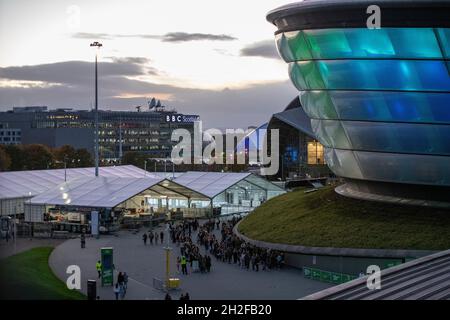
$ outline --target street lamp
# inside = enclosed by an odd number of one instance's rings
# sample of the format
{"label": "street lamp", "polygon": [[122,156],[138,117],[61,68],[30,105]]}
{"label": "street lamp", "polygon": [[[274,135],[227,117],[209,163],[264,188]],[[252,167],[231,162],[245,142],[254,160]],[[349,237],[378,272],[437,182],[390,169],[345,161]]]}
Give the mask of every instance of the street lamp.
{"label": "street lamp", "polygon": [[[99,166],[99,157],[98,126],[98,77],[97,58],[98,50],[96,50],[95,59],[95,174],[96,178],[98,176]],[[91,42],[90,47],[95,47],[99,50],[102,46],[103,45],[99,42],[96,41],[92,43]]]}

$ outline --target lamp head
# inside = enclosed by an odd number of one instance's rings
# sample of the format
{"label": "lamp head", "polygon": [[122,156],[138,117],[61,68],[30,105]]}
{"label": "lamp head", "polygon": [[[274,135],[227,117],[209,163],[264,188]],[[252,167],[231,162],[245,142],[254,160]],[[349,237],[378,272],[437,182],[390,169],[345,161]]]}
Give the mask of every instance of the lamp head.
{"label": "lamp head", "polygon": [[100,42],[96,41],[92,43],[91,42],[90,47],[98,47],[98,48],[102,47],[102,44]]}

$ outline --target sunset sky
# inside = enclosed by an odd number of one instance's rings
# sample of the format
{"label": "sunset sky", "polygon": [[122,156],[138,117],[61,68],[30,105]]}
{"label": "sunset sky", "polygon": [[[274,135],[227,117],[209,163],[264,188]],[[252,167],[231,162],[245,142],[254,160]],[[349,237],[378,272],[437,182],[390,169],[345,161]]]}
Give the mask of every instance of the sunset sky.
{"label": "sunset sky", "polygon": [[275,48],[273,33],[276,29],[264,19],[268,11],[289,2],[285,0],[229,0],[225,1],[209,0],[130,0],[126,1],[110,0],[105,1],[27,0],[0,0],[0,110],[6,110],[14,106],[35,105],[46,105],[51,108],[66,107],[90,109],[93,99],[93,66],[94,50],[89,47],[90,42],[97,40],[104,44],[99,53],[100,93],[100,107],[104,109],[133,110],[136,105],[145,105],[148,97],[159,97],[165,105],[176,108],[179,112],[200,114],[206,127],[244,127],[263,123],[275,112],[281,111],[296,94],[294,87],[289,83],[286,64],[279,58]]}

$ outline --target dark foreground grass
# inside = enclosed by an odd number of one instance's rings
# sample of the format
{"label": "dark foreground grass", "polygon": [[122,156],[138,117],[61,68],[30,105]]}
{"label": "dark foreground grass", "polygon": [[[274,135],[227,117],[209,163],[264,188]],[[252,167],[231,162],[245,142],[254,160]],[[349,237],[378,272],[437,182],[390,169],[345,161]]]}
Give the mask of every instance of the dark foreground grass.
{"label": "dark foreground grass", "polygon": [[262,205],[244,219],[239,226],[239,231],[250,238],[270,242],[325,247],[400,249],[441,250],[450,248],[450,211],[419,207],[399,206],[374,202],[356,200],[343,197],[335,193],[333,187],[327,187],[314,192],[305,194],[303,188],[272,199]]}
{"label": "dark foreground grass", "polygon": [[76,299],[85,299],[85,296],[77,291],[68,289],[65,284],[55,276],[48,265],[48,260],[53,248],[49,247],[41,247],[31,249],[13,256],[0,260],[0,278],[1,282],[0,291],[0,299],[43,299],[47,300]]}

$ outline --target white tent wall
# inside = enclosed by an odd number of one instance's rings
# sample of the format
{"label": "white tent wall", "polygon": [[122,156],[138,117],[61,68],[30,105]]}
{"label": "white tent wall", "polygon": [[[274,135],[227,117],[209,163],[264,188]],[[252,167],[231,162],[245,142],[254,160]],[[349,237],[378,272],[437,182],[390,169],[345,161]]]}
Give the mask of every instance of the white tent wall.
{"label": "white tent wall", "polygon": [[30,199],[30,197],[22,197],[20,198],[0,199],[0,215],[3,216],[12,216],[16,214],[23,214],[24,212],[24,203]]}
{"label": "white tent wall", "polygon": [[25,221],[28,222],[40,222],[44,221],[44,215],[46,211],[46,207],[45,205],[41,205],[25,203]]}
{"label": "white tent wall", "polygon": [[287,192],[285,191],[269,191],[271,190],[267,191],[267,200],[268,200],[275,197],[283,194]]}

